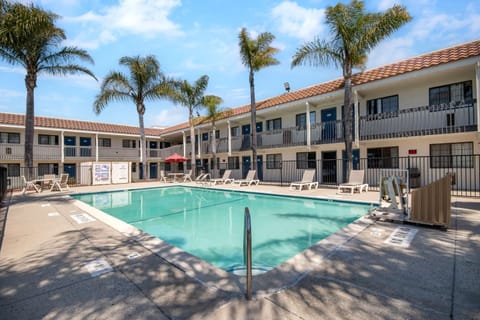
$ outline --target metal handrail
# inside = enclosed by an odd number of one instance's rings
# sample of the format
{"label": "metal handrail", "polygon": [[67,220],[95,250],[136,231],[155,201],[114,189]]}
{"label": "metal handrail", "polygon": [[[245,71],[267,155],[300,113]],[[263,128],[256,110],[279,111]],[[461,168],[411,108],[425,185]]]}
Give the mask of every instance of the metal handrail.
{"label": "metal handrail", "polygon": [[244,220],[244,244],[243,242],[244,248],[244,261],[246,269],[246,296],[247,300],[252,300],[252,249],[251,226],[251,220],[249,211],[248,207],[245,207]]}

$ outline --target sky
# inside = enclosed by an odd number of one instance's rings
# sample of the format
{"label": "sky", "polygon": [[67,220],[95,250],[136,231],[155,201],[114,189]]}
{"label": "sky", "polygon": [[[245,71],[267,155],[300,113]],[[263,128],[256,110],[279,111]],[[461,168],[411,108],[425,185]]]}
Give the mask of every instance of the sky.
{"label": "sky", "polygon": [[[243,66],[239,55],[238,34],[244,26],[253,38],[261,32],[270,32],[276,37],[272,45],[281,50],[276,56],[280,64],[262,69],[255,74],[256,101],[285,93],[284,82],[289,82],[292,91],[341,77],[341,69],[334,67],[318,67],[302,66],[291,69],[291,60],[297,48],[316,37],[328,40],[331,36],[324,22],[325,9],[339,1],[314,0],[298,1],[249,0],[240,1],[210,0],[40,0],[33,3],[60,16],[56,24],[65,30],[67,37],[63,45],[86,49],[95,61],[94,65],[84,64],[98,77],[98,82],[86,75],[74,75],[59,77],[43,74],[39,76],[35,93],[35,115],[139,126],[134,102],[109,103],[99,116],[94,113],[92,106],[104,76],[111,71],[128,71],[117,63],[122,56],[154,55],[160,63],[162,72],[169,76],[193,82],[203,75],[209,75],[209,84],[205,93],[220,96],[224,102],[220,107],[233,108],[250,104],[248,70]],[[413,19],[381,43],[368,54],[367,69],[480,38],[480,2],[464,0],[403,0],[364,1],[368,12],[382,11],[396,4],[404,5]],[[25,113],[26,92],[24,83],[25,71],[19,66],[0,61],[0,112]],[[188,117],[188,109],[166,100],[146,102],[145,126],[170,126],[186,121]]]}

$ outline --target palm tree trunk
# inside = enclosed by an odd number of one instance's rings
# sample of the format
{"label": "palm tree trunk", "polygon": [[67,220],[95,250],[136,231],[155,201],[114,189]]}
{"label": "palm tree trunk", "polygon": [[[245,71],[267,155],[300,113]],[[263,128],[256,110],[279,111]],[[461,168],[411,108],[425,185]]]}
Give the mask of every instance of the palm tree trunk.
{"label": "palm tree trunk", "polygon": [[257,150],[256,127],[256,110],[255,93],[254,78],[254,74],[253,70],[250,70],[249,80],[250,84],[251,106],[251,139],[252,161],[252,169],[255,170],[257,169]]}
{"label": "palm tree trunk", "polygon": [[193,108],[190,107],[189,114],[190,133],[191,149],[191,164],[192,176],[196,178],[196,163],[195,158],[196,160],[195,149],[195,142],[196,144],[195,138],[195,134],[193,120]]}
{"label": "palm tree trunk", "polygon": [[24,165],[29,168],[29,179],[33,174],[33,153],[34,131],[34,90],[36,86],[36,74],[27,73],[27,75],[25,78],[25,83],[27,91],[26,102],[25,132],[24,158]]}
{"label": "palm tree trunk", "polygon": [[142,111],[138,112],[139,117],[140,137],[141,150],[142,154],[142,159],[143,175],[142,179],[146,179],[148,177],[147,160],[146,142],[144,126],[144,108],[142,108],[143,112]]}
{"label": "palm tree trunk", "polygon": [[352,114],[352,105],[351,101],[352,89],[351,79],[348,75],[345,78],[344,108],[344,112],[343,116],[344,120],[344,137],[345,145],[346,167],[346,171],[347,175],[343,180],[348,181],[350,173],[352,169],[352,158],[353,154],[352,147],[353,142],[352,129],[352,121],[353,123]]}

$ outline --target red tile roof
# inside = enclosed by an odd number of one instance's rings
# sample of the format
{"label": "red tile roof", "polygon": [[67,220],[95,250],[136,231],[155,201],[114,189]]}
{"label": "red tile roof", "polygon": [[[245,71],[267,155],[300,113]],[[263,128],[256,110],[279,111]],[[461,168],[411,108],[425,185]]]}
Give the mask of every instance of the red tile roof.
{"label": "red tile roof", "polygon": [[[440,65],[474,57],[480,56],[480,40],[467,43],[429,53],[380,67],[361,72],[353,75],[352,80],[353,85],[359,85],[396,76]],[[50,128],[60,128],[74,130],[126,134],[139,134],[138,127],[83,121],[44,117],[35,117],[35,126]],[[339,78],[334,80],[322,83],[263,100],[257,102],[257,110],[267,109],[267,108],[324,94],[336,91],[343,88],[343,78]],[[184,129],[189,127],[188,121],[163,129],[144,128],[147,136],[158,136],[162,134]],[[0,124],[24,125],[24,115],[3,113],[0,113]],[[231,109],[229,117],[245,114],[250,112],[250,104]]]}
{"label": "red tile roof", "polygon": [[[111,133],[134,135],[139,135],[139,127],[95,122],[74,120],[37,116],[35,118],[35,127],[51,128],[71,130]],[[21,114],[4,113],[0,113],[0,124],[17,125],[23,126],[25,122],[25,115]],[[162,131],[161,129],[145,128],[145,134],[148,136],[159,136]]]}
{"label": "red tile roof", "polygon": [[[376,68],[357,73],[352,76],[352,84],[355,86],[404,74],[420,70],[473,57],[480,56],[480,40],[467,43],[425,54],[412,58]],[[267,109],[267,108],[336,91],[343,88],[343,78],[333,80],[287,93],[257,102],[257,110]],[[250,112],[250,104],[232,109],[232,117]],[[166,128],[163,133],[171,132],[189,127],[187,122],[175,126]]]}

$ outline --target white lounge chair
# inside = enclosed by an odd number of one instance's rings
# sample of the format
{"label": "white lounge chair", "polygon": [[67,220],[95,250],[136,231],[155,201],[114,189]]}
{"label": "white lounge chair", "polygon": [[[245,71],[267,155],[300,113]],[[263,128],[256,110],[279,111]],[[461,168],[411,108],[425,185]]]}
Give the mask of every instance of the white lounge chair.
{"label": "white lounge chair", "polygon": [[40,192],[41,189],[36,185],[36,180],[27,181],[25,177],[26,176],[22,176],[23,181],[24,185],[22,192],[22,194],[23,194],[27,193],[25,192],[31,189],[35,190],[37,193]]}
{"label": "white lounge chair", "polygon": [[184,182],[188,182],[186,181],[192,182],[192,176],[191,178],[192,173],[192,169],[191,171],[190,169],[188,173],[185,173],[184,178]]}
{"label": "white lounge chair", "polygon": [[368,184],[367,184],[363,182],[364,178],[364,170],[353,170],[350,172],[349,181],[346,183],[338,185],[338,189],[337,193],[339,193],[343,190],[349,190],[352,196],[356,189],[357,190],[361,193],[363,191],[367,192],[368,190]]}
{"label": "white lounge chair", "polygon": [[160,170],[160,181],[162,181],[166,183],[168,182],[168,179],[166,175],[165,176],[165,172],[164,170]]}
{"label": "white lounge chair", "polygon": [[64,173],[60,175],[60,179],[58,180],[54,180],[54,181],[50,189],[50,191],[52,191],[56,190],[61,192],[65,190],[69,190],[68,181],[69,175],[68,173]]}
{"label": "white lounge chair", "polygon": [[224,174],[223,174],[222,178],[212,179],[210,181],[211,184],[214,185],[217,183],[226,183],[230,182],[230,183],[234,181],[234,179],[230,178],[231,172],[231,170],[225,170]]}
{"label": "white lounge chair", "polygon": [[312,187],[318,188],[318,182],[314,181],[313,181],[315,174],[315,170],[313,169],[311,170],[305,170],[301,181],[293,182],[290,184],[289,189],[293,190],[291,189],[297,188],[299,191],[303,189],[304,186],[308,187],[309,191]]}
{"label": "white lounge chair", "polygon": [[210,174],[208,173],[201,173],[195,180],[196,183],[199,184],[204,184],[208,182],[210,177]]}
{"label": "white lounge chair", "polygon": [[245,179],[233,180],[232,184],[239,184],[239,186],[242,186],[244,184],[248,186],[252,185],[253,184],[258,185],[260,181],[259,179],[255,179],[256,171],[257,170],[249,170],[249,171]]}

